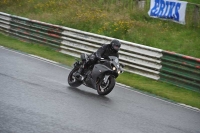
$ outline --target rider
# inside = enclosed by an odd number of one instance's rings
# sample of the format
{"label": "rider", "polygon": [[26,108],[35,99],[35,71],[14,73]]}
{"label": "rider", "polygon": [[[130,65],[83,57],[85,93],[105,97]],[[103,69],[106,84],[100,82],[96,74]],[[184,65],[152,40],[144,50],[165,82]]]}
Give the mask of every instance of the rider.
{"label": "rider", "polygon": [[81,66],[75,75],[76,76],[81,77],[80,81],[81,80],[83,80],[84,79],[83,72],[84,67],[88,65],[92,65],[96,63],[99,60],[103,58],[105,58],[105,59],[109,57],[107,56],[115,56],[119,58],[119,56],[118,52],[121,46],[121,44],[118,40],[114,39],[115,40],[112,40],[110,44],[106,44],[101,47],[95,52],[90,55],[89,56],[89,60],[87,61],[82,61],[82,65]]}

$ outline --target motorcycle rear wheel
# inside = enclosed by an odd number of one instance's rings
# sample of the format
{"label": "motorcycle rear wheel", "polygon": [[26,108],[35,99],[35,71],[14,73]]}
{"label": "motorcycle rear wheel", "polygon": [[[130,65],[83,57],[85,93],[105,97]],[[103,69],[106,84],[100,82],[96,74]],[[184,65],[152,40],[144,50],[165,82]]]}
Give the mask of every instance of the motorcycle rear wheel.
{"label": "motorcycle rear wheel", "polygon": [[79,68],[76,68],[72,69],[73,70],[69,73],[68,78],[68,84],[72,87],[77,87],[81,85],[82,83],[82,82],[78,80],[74,77],[73,76],[74,73],[78,71]]}
{"label": "motorcycle rear wheel", "polygon": [[110,93],[113,89],[115,85],[115,78],[112,76],[111,75],[108,79],[107,84],[106,82],[106,86],[104,83],[104,85],[101,83],[97,84],[97,91],[99,95],[106,95]]}

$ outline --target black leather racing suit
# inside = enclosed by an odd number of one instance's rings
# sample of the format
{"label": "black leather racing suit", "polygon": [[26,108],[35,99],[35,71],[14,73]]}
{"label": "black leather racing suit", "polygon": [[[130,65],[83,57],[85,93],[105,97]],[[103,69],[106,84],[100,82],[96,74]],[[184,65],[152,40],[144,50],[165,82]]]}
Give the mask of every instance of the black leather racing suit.
{"label": "black leather racing suit", "polygon": [[119,58],[119,56],[118,52],[112,49],[111,44],[107,44],[105,45],[104,45],[98,49],[95,53],[95,55],[97,59],[104,58],[108,58],[108,56],[115,56]]}
{"label": "black leather racing suit", "polygon": [[112,49],[111,44],[106,44],[104,45],[97,50],[97,51],[90,55],[89,56],[89,60],[86,64],[90,65],[94,65],[99,59],[104,58],[106,59],[110,56],[115,56],[119,58],[119,56],[118,52]]}
{"label": "black leather racing suit", "polygon": [[83,63],[81,67],[79,68],[78,73],[82,75],[83,73],[84,66],[85,67],[90,66],[96,64],[99,59],[104,58],[106,59],[110,56],[115,56],[119,58],[119,56],[118,52],[112,49],[111,44],[106,44],[104,45],[97,50],[97,51],[90,55],[89,56],[89,60],[86,62],[81,62]]}

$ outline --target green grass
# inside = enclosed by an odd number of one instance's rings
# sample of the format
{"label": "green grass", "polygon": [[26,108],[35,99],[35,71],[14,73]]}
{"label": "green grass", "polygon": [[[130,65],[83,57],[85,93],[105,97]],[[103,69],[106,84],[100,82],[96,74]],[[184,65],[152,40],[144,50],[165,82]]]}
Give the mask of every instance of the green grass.
{"label": "green grass", "polygon": [[[200,58],[200,44],[199,46],[200,38],[200,18],[198,24],[194,25],[193,21],[193,17],[194,5],[188,4],[187,8],[186,17],[186,25],[183,25],[168,21],[152,18],[149,17],[147,13],[149,9],[150,0],[147,0],[146,5],[144,10],[140,10],[135,6],[135,2],[132,0],[125,0],[121,1],[117,0],[97,0],[93,1],[87,0],[26,0],[28,1],[20,0],[2,0],[0,3],[0,11],[12,14],[46,22],[50,23],[69,27],[86,31],[94,33],[108,36],[113,37],[132,42],[166,50],[176,52],[182,54]],[[200,0],[186,0],[189,2],[200,4]]]}
{"label": "green grass", "polygon": [[177,102],[182,103],[196,107],[200,108],[200,93],[193,92],[189,90],[184,89],[173,85],[158,81],[147,78],[137,75],[125,72],[126,73],[124,73],[118,77],[117,82],[119,82],[146,92],[157,95],[158,96],[172,100]]}
{"label": "green grass", "polygon": [[41,44],[30,43],[22,41],[17,40],[14,38],[8,37],[10,36],[5,36],[4,34],[0,33],[0,41],[1,39],[0,45],[3,46],[13,49],[17,50],[31,54],[36,55],[47,58],[48,59],[56,61],[66,65],[71,66],[74,61],[74,57],[57,52],[55,51],[57,50],[53,49],[50,47],[45,46]]}
{"label": "green grass", "polygon": [[[126,72],[122,73],[117,79],[117,82],[122,83],[142,91],[147,92],[160,97],[168,99],[173,101],[182,103],[195,107],[200,108],[200,93],[195,92],[181,88],[176,86],[161,82],[130,73]],[[17,50],[28,53],[40,56],[48,59],[53,60],[68,66],[72,66],[75,60],[74,61],[75,58],[55,51],[55,50],[49,47],[44,45],[31,43],[23,42],[0,33],[0,41],[1,39],[0,45],[3,46]]]}

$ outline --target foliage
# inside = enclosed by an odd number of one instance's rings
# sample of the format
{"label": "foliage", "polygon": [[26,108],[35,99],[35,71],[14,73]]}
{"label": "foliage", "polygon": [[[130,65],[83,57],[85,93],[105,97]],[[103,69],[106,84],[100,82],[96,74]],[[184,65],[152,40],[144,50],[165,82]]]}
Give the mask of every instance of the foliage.
{"label": "foliage", "polygon": [[[200,21],[198,25],[194,25],[193,20],[193,15],[194,5],[188,4],[186,16],[186,25],[182,25],[172,22],[158,19],[150,18],[147,13],[149,9],[150,0],[146,0],[146,5],[144,10],[138,9],[135,4],[134,0],[95,0],[97,1],[91,0],[27,0],[29,1],[21,0],[0,0],[0,11],[12,14],[46,22],[69,27],[86,31],[104,35],[128,41],[149,46],[175,52],[200,58],[200,44],[199,46],[200,38]],[[199,0],[187,0],[190,2],[200,4]]]}

